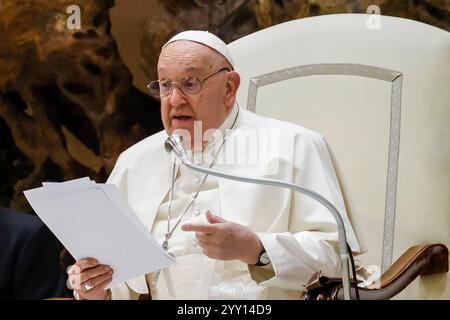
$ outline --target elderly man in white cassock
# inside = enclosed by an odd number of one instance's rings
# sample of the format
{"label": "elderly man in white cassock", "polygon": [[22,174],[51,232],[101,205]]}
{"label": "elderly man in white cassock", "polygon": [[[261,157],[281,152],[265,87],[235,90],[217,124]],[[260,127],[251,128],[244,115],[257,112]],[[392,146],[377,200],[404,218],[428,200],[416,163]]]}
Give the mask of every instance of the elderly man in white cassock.
{"label": "elderly man in white cassock", "polygon": [[[305,291],[304,286],[314,272],[320,270],[328,276],[340,276],[337,228],[333,216],[318,202],[291,190],[232,181],[198,173],[183,166],[165,151],[164,144],[168,136],[179,132],[192,159],[203,166],[218,168],[239,174],[284,180],[315,191],[330,201],[342,215],[352,251],[359,251],[359,246],[347,217],[340,189],[322,136],[310,130],[288,123],[262,117],[240,108],[236,103],[236,94],[240,84],[240,77],[225,43],[211,33],[200,31],[185,31],[175,36],[164,45],[158,61],[158,80],[149,84],[150,91],[161,99],[161,113],[164,130],[136,144],[121,154],[108,182],[116,185],[145,225],[168,252],[176,257],[176,263],[169,268],[129,280],[109,290],[104,290],[112,278],[113,270],[94,258],[79,260],[69,271],[69,281],[78,280],[73,292],[78,299],[137,299],[145,293],[153,299],[300,299]],[[236,157],[246,159],[241,153],[249,154],[268,145],[271,149],[262,162],[236,161]],[[271,134],[250,143],[249,148],[236,148],[242,140],[249,137],[248,132],[265,132]]]}

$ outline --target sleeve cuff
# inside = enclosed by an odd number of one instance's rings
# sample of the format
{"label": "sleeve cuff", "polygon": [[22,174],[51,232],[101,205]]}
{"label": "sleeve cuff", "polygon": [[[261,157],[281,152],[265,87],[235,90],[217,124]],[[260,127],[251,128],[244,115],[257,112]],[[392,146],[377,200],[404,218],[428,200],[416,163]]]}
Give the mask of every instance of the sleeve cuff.
{"label": "sleeve cuff", "polygon": [[253,280],[258,284],[259,284],[272,278],[275,277],[275,273],[272,267],[271,263],[267,264],[269,265],[264,266],[248,265],[248,269],[250,273],[252,280]]}

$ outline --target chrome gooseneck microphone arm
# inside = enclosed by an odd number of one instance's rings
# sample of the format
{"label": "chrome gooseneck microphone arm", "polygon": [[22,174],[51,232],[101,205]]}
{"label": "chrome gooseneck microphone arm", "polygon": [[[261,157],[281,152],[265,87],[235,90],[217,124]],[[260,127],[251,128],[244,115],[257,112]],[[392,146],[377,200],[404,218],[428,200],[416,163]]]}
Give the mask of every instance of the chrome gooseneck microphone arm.
{"label": "chrome gooseneck microphone arm", "polygon": [[290,183],[279,180],[271,179],[257,178],[233,174],[219,170],[210,168],[206,168],[195,164],[189,159],[182,145],[180,136],[173,135],[168,137],[165,143],[165,149],[168,153],[173,152],[185,166],[195,171],[227,179],[250,183],[282,187],[290,189],[304,194],[314,199],[326,207],[333,216],[337,224],[339,243],[339,249],[341,261],[341,267],[345,300],[350,300],[350,275],[349,270],[350,252],[348,252],[346,234],[342,218],[338,211],[329,201],[319,194],[315,192]]}

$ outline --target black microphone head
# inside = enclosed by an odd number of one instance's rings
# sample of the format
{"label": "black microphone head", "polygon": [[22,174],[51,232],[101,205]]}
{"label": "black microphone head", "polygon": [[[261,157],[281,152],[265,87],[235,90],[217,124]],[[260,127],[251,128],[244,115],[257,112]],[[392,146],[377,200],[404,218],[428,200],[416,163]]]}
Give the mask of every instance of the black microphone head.
{"label": "black microphone head", "polygon": [[173,144],[171,137],[169,136],[166,140],[164,145],[165,151],[169,154],[171,153],[174,147]]}
{"label": "black microphone head", "polygon": [[183,147],[181,143],[182,139],[182,137],[177,135],[173,135],[168,137],[165,142],[164,147],[167,153],[169,153],[174,152],[177,157],[181,158],[184,154],[185,152]]}

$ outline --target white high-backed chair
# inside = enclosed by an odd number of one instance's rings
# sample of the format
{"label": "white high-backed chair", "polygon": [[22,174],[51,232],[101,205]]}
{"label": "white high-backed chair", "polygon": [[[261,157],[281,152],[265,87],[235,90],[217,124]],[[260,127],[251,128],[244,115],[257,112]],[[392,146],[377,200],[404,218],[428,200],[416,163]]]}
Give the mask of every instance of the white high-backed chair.
{"label": "white high-backed chair", "polygon": [[[399,256],[412,246],[419,244],[443,243],[448,248],[450,239],[450,33],[423,23],[399,18],[361,14],[336,14],[296,20],[271,27],[239,39],[229,44],[237,69],[241,76],[241,86],[238,96],[239,105],[259,114],[296,123],[322,134],[326,139],[345,199],[348,213],[367,252],[357,257],[368,270],[376,271],[378,265],[383,274]],[[407,299],[450,299],[450,274],[444,272],[417,278],[395,298]]]}

